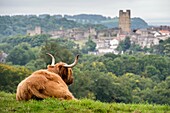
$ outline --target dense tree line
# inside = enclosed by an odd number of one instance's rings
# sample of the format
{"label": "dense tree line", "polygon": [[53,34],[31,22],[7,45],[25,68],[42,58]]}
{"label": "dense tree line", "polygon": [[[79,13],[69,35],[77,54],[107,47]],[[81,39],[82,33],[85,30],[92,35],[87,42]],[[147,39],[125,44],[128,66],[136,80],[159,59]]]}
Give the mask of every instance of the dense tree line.
{"label": "dense tree line", "polygon": [[[102,56],[88,55],[81,52],[83,52],[78,45],[71,41],[66,39],[50,39],[49,36],[43,35],[39,35],[31,37],[27,36],[23,37],[10,37],[3,40],[0,46],[2,50],[8,53],[7,62],[8,64],[12,64],[12,66],[3,64],[0,64],[0,90],[8,92],[16,92],[16,87],[19,82],[27,76],[33,71],[44,68],[51,63],[49,56],[45,54],[48,52],[54,55],[57,62],[62,61],[68,63],[72,62],[76,54],[80,54],[80,59],[78,65],[73,69],[74,79],[75,79],[74,84],[70,85],[70,90],[72,91],[76,98],[88,98],[105,102],[113,102],[134,103],[138,103],[145,102],[161,104],[170,104],[170,89],[170,69],[169,71],[170,63],[170,58],[167,54],[159,55],[147,55],[143,53],[129,54],[117,55],[111,54],[100,55]],[[93,48],[94,44],[89,38],[86,44],[87,48],[91,47]],[[168,41],[164,41],[162,46],[168,44]],[[21,67],[17,65],[25,66],[26,68]],[[25,69],[28,68],[29,70]]]}
{"label": "dense tree line", "polygon": [[[72,92],[81,99],[82,94],[83,95],[88,98],[95,98],[95,99],[107,102],[122,102],[129,103],[133,102],[138,103],[143,102],[156,103],[163,104],[168,103],[170,95],[169,94],[169,82],[170,74],[168,69],[170,65],[169,58],[165,57],[148,55],[143,55],[142,57],[125,55],[127,56],[116,56],[112,54],[109,54],[101,57],[91,56],[84,56],[81,63],[75,68],[74,72],[76,72],[75,76],[75,83],[71,87]],[[160,72],[162,69],[166,70],[165,74]],[[155,70],[152,71],[153,66],[154,67]],[[154,66],[159,66],[156,69]],[[162,61],[166,59],[168,61]],[[154,65],[150,68],[150,65]],[[138,64],[143,63],[140,65]],[[155,73],[159,72],[161,73]]]}
{"label": "dense tree line", "polygon": [[32,15],[23,15],[5,16],[0,16],[0,41],[2,37],[19,35],[25,35],[28,29],[29,30],[34,30],[36,26],[40,26],[42,28],[43,32],[47,32],[56,30],[65,29],[78,28],[82,28],[86,29],[90,27],[96,28],[99,29],[107,28],[102,25],[97,25],[91,24],[83,25],[74,21],[66,19],[67,18],[62,18],[61,16],[55,15],[52,16],[47,14],[43,14],[45,15],[38,15],[40,16]]}
{"label": "dense tree line", "polygon": [[[80,63],[73,69],[74,75],[74,80],[75,78],[74,84],[70,86],[70,89],[73,94],[78,98],[88,98],[105,102],[113,102],[134,103],[140,103],[145,102],[161,104],[170,104],[170,99],[169,101],[170,93],[169,89],[170,87],[170,76],[166,76],[166,78],[162,80],[163,79],[158,77],[162,75],[161,74],[155,75],[156,79],[149,76],[150,73],[148,74],[144,72],[145,76],[140,75],[129,72],[125,72],[121,75],[116,75],[115,73],[107,71],[107,67],[101,60],[107,59],[107,57],[103,55],[103,58],[94,56],[88,56],[84,55],[80,57]],[[4,68],[3,64],[0,65],[1,69],[0,73],[2,82],[1,86],[1,90],[9,92],[15,92],[16,88],[16,85],[23,79],[30,74],[25,71],[23,71],[20,69],[9,66],[8,65]],[[121,71],[121,66],[126,64],[117,64],[117,69]],[[122,56],[117,56],[115,59],[124,57]],[[134,63],[129,61],[129,65]],[[163,65],[161,64],[157,64],[161,67]],[[170,65],[170,62],[167,62],[168,65]],[[19,74],[20,75],[20,79],[18,79]],[[159,59],[163,59],[160,56]],[[127,58],[125,59],[131,59],[129,58],[131,57]],[[6,68],[6,67],[10,67],[11,68]],[[5,72],[2,70],[6,70]],[[168,71],[167,69],[167,73],[169,73]],[[147,61],[144,62],[147,63]]]}
{"label": "dense tree line", "polygon": [[35,47],[43,45],[47,40],[50,36],[51,35],[47,35],[43,34],[45,35],[38,35],[32,36],[24,35],[26,36],[19,35],[8,37],[5,38],[0,41],[0,49],[7,53],[14,47],[17,46],[22,43],[28,43],[28,44],[32,46],[30,47]]}
{"label": "dense tree line", "polygon": [[30,75],[32,71],[31,71],[24,67],[20,66],[16,66],[16,67],[8,65],[2,64],[0,62],[0,89],[1,91],[12,92],[16,92],[16,90],[18,83],[26,77]]}
{"label": "dense tree line", "polygon": [[25,35],[27,30],[31,30],[38,26],[42,27],[43,31],[48,32],[46,31],[58,30],[62,27],[66,29],[71,28],[77,27],[81,27],[82,25],[70,20],[68,20],[64,18],[59,18],[54,15],[55,16],[45,15],[38,16],[34,15],[17,15],[13,16],[0,16],[0,35],[3,36],[7,36],[20,34]]}
{"label": "dense tree line", "polygon": [[159,45],[158,45],[154,47],[155,51],[156,54],[167,55],[165,56],[170,56],[170,38],[167,38],[169,39],[162,41],[164,40],[160,40],[160,41]]}

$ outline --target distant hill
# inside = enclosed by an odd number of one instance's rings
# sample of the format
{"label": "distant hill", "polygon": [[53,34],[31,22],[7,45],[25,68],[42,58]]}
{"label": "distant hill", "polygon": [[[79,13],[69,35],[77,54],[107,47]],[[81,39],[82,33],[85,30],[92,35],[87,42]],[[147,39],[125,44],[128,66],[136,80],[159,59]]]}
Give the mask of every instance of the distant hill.
{"label": "distant hill", "polygon": [[[34,15],[24,15],[6,16],[0,16],[0,38],[2,37],[16,35],[20,34],[25,35],[27,30],[33,30],[36,26],[40,26],[42,29],[42,30],[46,32],[54,30],[58,30],[62,28],[64,29],[68,29],[77,27],[82,28],[87,28],[92,27],[97,29],[97,30],[105,28],[111,28],[118,27],[118,17],[113,18],[109,17],[107,17],[100,15],[84,14],[69,16],[71,15],[64,15],[64,17],[61,15],[54,15],[52,16],[48,14],[43,14],[38,16]],[[132,17],[131,22],[132,29],[143,28],[147,28],[148,26],[148,25],[143,19],[139,18],[133,18]]]}
{"label": "distant hill", "polygon": [[[118,17],[113,18],[109,17],[106,17],[101,15],[85,14],[82,14],[78,15],[72,15],[74,16],[65,15],[63,16],[69,20],[72,20],[79,23],[84,24],[101,24],[109,28],[111,28],[118,27],[118,23],[119,19]],[[139,18],[131,18],[131,28],[134,29],[142,28],[146,28],[150,27],[148,25],[143,19]]]}
{"label": "distant hill", "polygon": [[[6,16],[0,16],[0,38],[8,36],[17,35],[19,34],[24,35],[26,34],[27,30],[31,30],[35,29],[36,26],[40,26],[44,32],[45,32],[62,29],[80,28],[87,28],[92,27],[97,29],[101,29],[106,28],[106,27],[102,25],[90,24],[82,24],[79,22],[64,18],[62,15],[54,15],[52,16],[48,14],[43,14],[38,16],[36,15],[24,15]],[[104,17],[101,16],[100,18],[102,18],[99,20],[103,20]],[[68,15],[67,17],[69,17]],[[97,18],[99,18],[98,16]]]}
{"label": "distant hill", "polygon": [[68,15],[64,15],[64,18],[68,18],[66,19],[71,20],[84,24],[90,24],[88,23],[93,24],[100,24],[102,20],[103,21],[104,21],[108,19],[108,18],[105,17],[101,15],[86,14],[82,14],[78,15],[74,15],[72,16]]}
{"label": "distant hill", "polygon": [[62,17],[63,16],[57,15],[51,16],[47,14],[43,14],[45,15],[38,15],[40,16],[32,15],[24,15],[6,16],[0,16],[0,38],[4,36],[19,35],[17,34],[25,35],[27,31],[27,30],[31,30],[35,29],[36,26],[40,26],[42,29],[42,30],[46,32],[54,30],[58,30],[62,28],[67,29],[77,27],[82,27],[83,25],[78,23],[74,21],[68,20],[67,19]]}

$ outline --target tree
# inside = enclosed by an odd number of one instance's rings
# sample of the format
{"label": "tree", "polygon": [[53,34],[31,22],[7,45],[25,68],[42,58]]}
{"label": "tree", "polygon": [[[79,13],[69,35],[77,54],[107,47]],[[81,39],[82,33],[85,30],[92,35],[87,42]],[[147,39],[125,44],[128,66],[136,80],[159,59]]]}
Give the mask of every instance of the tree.
{"label": "tree", "polygon": [[152,91],[153,91],[151,99],[150,98],[151,102],[153,102],[159,104],[170,104],[170,97],[169,99],[170,95],[170,89],[169,91],[170,85],[170,76],[166,78],[166,80],[161,82],[156,85]]}
{"label": "tree", "polygon": [[71,50],[72,50],[74,49],[72,48],[77,49],[77,47],[76,43],[68,39],[62,38],[57,38],[59,39],[50,40],[53,41],[61,45],[62,46],[63,46],[68,49]]}
{"label": "tree", "polygon": [[51,58],[45,53],[49,53],[52,54],[55,58],[56,63],[61,61],[64,62],[68,63],[68,64],[73,62],[74,58],[75,55],[69,50],[64,46],[60,45],[60,43],[52,41],[48,41],[44,46],[43,45],[41,49],[40,56],[43,60],[44,59],[45,62],[50,64],[51,62]]}
{"label": "tree", "polygon": [[7,53],[13,48],[10,44],[6,43],[1,43],[0,46],[0,50],[5,51],[3,52]]}
{"label": "tree", "polygon": [[17,67],[7,65],[3,64],[0,64],[0,78],[1,82],[0,83],[0,90],[3,91],[8,92],[12,92],[12,93],[16,92],[17,84],[18,86],[19,82],[32,73],[30,72],[32,71],[30,71],[24,67],[19,66]]}
{"label": "tree", "polygon": [[133,43],[132,43],[129,49],[134,52],[142,51],[142,49],[140,45]]}
{"label": "tree", "polygon": [[165,55],[170,57],[170,43],[168,43],[164,45],[164,51],[163,52]]}
{"label": "tree", "polygon": [[81,71],[79,67],[80,67],[79,63],[77,66],[73,68],[74,76],[73,74],[74,78],[74,83],[69,87],[71,91],[73,94],[74,96],[75,94],[76,98],[80,98],[84,97],[89,98],[93,98],[93,99],[96,97],[92,96],[94,97],[89,97],[89,94],[94,94],[93,90],[92,89],[93,84],[94,80],[92,79],[91,79],[90,75],[91,77],[91,73],[88,71]]}
{"label": "tree", "polygon": [[129,49],[131,45],[130,37],[126,37],[124,41],[124,42],[125,47],[124,45],[125,49],[124,47],[125,51]]}
{"label": "tree", "polygon": [[145,70],[145,74],[146,72],[147,77],[154,79],[159,80],[160,71],[155,68],[155,67],[151,65],[152,66],[146,66]]}
{"label": "tree", "polygon": [[117,49],[117,50],[121,52],[121,51],[125,51],[124,52],[128,50],[131,46],[131,44],[130,37],[126,37],[125,40],[121,41],[118,46]]}
{"label": "tree", "polygon": [[27,43],[22,43],[12,49],[8,56],[7,57],[7,62],[11,62],[15,65],[23,65],[27,64],[30,60],[35,59],[35,55],[31,48],[31,46]]}
{"label": "tree", "polygon": [[45,69],[46,68],[46,64],[43,59],[39,58],[35,60],[32,60],[26,64],[26,68],[28,68],[30,70],[35,71],[41,69]]}
{"label": "tree", "polygon": [[94,92],[95,90],[94,94],[95,94],[97,100],[99,100],[103,102],[111,102],[115,101],[113,99],[114,97],[112,96],[114,92],[114,84],[112,83],[112,79],[114,79],[108,76],[102,75],[100,75],[95,81],[93,87],[94,85]]}
{"label": "tree", "polygon": [[123,62],[124,61],[120,58],[115,58],[112,65],[112,72],[118,76],[123,75],[125,72],[125,68]]}
{"label": "tree", "polygon": [[111,58],[111,60],[113,60],[118,57],[121,57],[118,55],[116,55],[112,53],[108,53],[104,54],[104,57],[107,58]]}
{"label": "tree", "polygon": [[88,51],[95,51],[96,45],[96,43],[89,37],[88,41],[85,43],[85,45],[82,50],[83,53],[88,53]]}
{"label": "tree", "polygon": [[167,38],[169,39],[162,41],[164,40],[160,40],[159,45],[155,46],[154,45],[154,49],[155,53],[159,54],[164,55],[170,56],[169,54],[170,52],[170,38]]}

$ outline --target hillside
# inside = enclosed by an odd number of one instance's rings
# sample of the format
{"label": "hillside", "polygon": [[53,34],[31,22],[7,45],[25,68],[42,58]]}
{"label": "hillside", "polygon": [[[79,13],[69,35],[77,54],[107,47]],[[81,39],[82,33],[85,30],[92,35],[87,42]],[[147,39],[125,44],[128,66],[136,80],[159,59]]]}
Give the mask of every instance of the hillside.
{"label": "hillside", "polygon": [[27,31],[27,30],[31,30],[35,29],[36,26],[40,26],[42,28],[43,32],[54,31],[52,30],[57,30],[62,29],[60,28],[67,29],[76,27],[80,27],[84,26],[80,24],[70,20],[68,20],[64,18],[60,18],[60,17],[56,15],[52,16],[48,15],[42,15],[38,16],[34,15],[16,15],[12,16],[0,16],[0,36],[8,36],[21,34],[19,35],[25,35]]}
{"label": "hillside", "polygon": [[[46,14],[36,16],[38,15],[23,15],[5,16],[0,16],[0,38],[2,37],[16,35],[20,34],[21,35],[25,35],[27,31],[27,30],[31,30],[35,29],[36,26],[40,26],[42,28],[43,32],[47,32],[61,29],[61,28],[65,29],[76,28],[86,28],[93,27],[97,29],[104,28],[111,28],[118,27],[118,17],[113,18],[109,17],[105,17],[101,15],[91,15],[83,14],[71,16],[65,14],[63,18],[62,15],[53,15],[53,16]],[[143,19],[139,18],[132,18],[131,21],[131,25],[132,29],[143,28],[147,28],[148,26],[148,25]]]}
{"label": "hillside", "polygon": [[[113,18],[109,17],[106,17],[101,15],[85,14],[82,14],[78,15],[72,15],[74,16],[65,15],[64,17],[68,19],[68,20],[72,20],[79,23],[86,24],[101,24],[109,28],[119,27],[118,26],[118,22],[119,18],[117,17]],[[134,29],[142,28],[146,28],[150,27],[148,25],[143,19],[135,17],[136,18],[131,18],[131,28]]]}
{"label": "hillside", "polygon": [[61,101],[53,98],[49,98],[41,101],[32,100],[28,101],[20,101],[20,102],[15,100],[15,94],[0,92],[0,113],[11,113],[15,112],[16,113],[26,113],[24,112],[31,113],[75,113],[170,113],[170,106],[166,105],[162,105],[140,104],[133,104],[115,103],[104,103],[87,99],[83,99],[76,101]]}

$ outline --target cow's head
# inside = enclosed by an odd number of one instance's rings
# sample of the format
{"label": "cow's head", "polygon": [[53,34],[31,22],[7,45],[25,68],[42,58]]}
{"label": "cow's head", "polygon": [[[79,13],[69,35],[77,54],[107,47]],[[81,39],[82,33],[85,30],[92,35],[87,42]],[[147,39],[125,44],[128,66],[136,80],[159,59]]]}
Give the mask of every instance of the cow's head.
{"label": "cow's head", "polygon": [[48,55],[52,57],[52,61],[51,65],[49,65],[47,66],[47,70],[55,73],[61,76],[61,77],[66,84],[69,85],[73,83],[73,77],[72,74],[73,76],[72,68],[78,63],[78,59],[79,55],[76,56],[74,62],[73,63],[69,65],[63,62],[60,62],[55,64],[55,58],[49,53],[47,53]]}

